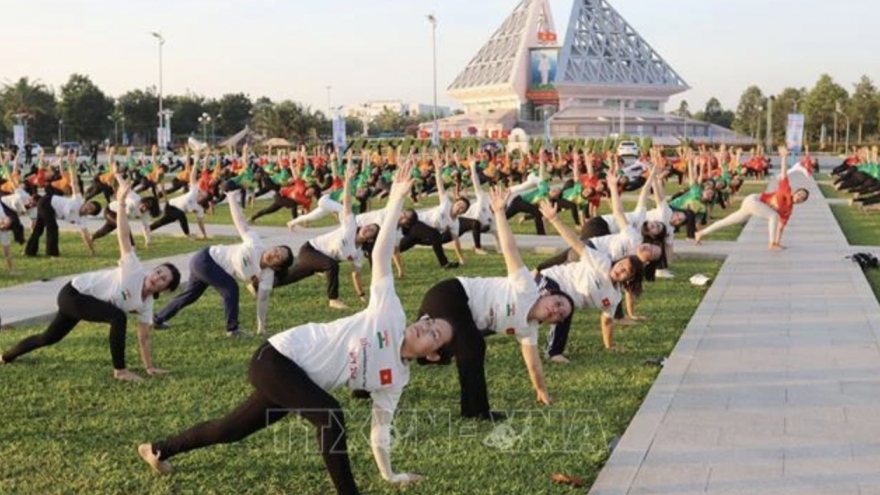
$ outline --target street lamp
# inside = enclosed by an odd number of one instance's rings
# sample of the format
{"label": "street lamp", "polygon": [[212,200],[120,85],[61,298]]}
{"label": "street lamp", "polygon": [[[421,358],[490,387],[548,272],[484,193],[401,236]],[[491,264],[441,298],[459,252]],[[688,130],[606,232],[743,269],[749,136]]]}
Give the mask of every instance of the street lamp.
{"label": "street lamp", "polygon": [[[205,112],[198,118],[198,122],[202,124],[203,130],[203,142],[207,142],[207,125],[212,122],[211,116]],[[213,125],[212,127],[212,135],[213,133]]]}
{"label": "street lamp", "polygon": [[59,119],[58,136],[58,142],[59,144],[64,141],[63,140],[63,119]]}
{"label": "street lamp", "polygon": [[110,115],[112,116],[108,116],[108,120],[112,121],[114,124],[114,129],[113,142],[115,146],[118,142],[118,120],[115,115]]}
{"label": "street lamp", "polygon": [[763,105],[759,105],[757,111],[758,109],[757,122],[757,129],[755,135],[755,140],[758,141],[760,140],[761,132],[761,118],[763,115],[764,108]]}
{"label": "street lamp", "polygon": [[849,152],[850,128],[850,119],[848,115],[843,111],[840,102],[836,102],[836,113],[842,114],[846,121],[846,128],[845,149],[845,153]]}
{"label": "street lamp", "polygon": [[801,101],[805,98],[801,97],[797,97],[799,98],[795,98],[794,102],[793,113],[796,114],[798,113],[798,106]]}
{"label": "street lamp", "polygon": [[222,116],[223,115],[218,113],[215,118],[212,122],[212,147],[217,145],[216,144],[215,123],[215,121],[219,121],[222,117]]}
{"label": "street lamp", "polygon": [[436,147],[438,143],[437,136],[438,131],[437,110],[437,63],[436,40],[436,32],[438,20],[435,14],[432,13],[426,16],[432,27],[432,49],[433,71],[433,116],[432,139],[433,143]]}
{"label": "street lamp", "polygon": [[163,104],[163,76],[162,51],[165,40],[161,33],[157,32],[151,32],[150,34],[158,40],[159,52],[159,90],[158,94],[159,102],[159,109],[158,113],[159,121],[159,135],[156,137],[160,148],[164,148],[166,144],[165,139],[164,124],[163,119],[164,115]]}

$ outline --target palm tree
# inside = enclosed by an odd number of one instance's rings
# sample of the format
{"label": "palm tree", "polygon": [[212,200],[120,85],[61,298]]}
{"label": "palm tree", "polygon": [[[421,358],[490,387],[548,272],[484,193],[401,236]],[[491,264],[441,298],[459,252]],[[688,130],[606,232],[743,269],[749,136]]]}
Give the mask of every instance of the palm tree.
{"label": "palm tree", "polygon": [[51,117],[54,113],[55,100],[54,95],[47,87],[38,81],[31,82],[26,76],[13,83],[5,84],[0,92],[0,106],[3,110],[3,121],[9,126],[16,124],[17,116],[23,118],[26,126],[28,121],[40,121],[47,117]]}

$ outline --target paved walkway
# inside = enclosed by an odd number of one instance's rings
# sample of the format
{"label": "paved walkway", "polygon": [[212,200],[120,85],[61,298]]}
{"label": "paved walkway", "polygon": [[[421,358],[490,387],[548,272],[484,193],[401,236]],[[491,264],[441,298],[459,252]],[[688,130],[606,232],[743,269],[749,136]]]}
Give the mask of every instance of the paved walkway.
{"label": "paved walkway", "polygon": [[858,266],[843,257],[858,249],[849,246],[818,188],[800,176],[792,176],[793,185],[811,188],[811,201],[797,207],[784,239],[790,248],[782,252],[768,252],[766,224],[757,219],[748,224],[648,395],[590,492],[594,495],[643,494],[880,494],[880,307]]}

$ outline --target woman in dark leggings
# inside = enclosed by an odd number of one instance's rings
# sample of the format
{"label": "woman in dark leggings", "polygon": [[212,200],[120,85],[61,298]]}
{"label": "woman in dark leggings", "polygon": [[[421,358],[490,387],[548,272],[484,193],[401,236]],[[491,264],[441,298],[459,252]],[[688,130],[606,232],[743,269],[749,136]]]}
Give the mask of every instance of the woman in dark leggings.
{"label": "woman in dark leggings", "polygon": [[[10,363],[19,357],[40,348],[57,343],[70,333],[80,321],[110,323],[110,343],[114,378],[124,381],[142,381],[141,377],[127,369],[125,362],[125,348],[127,317],[126,313],[139,314],[138,340],[146,373],[151,376],[165,373],[152,364],[150,340],[153,301],[161,292],[175,290],[181,277],[175,266],[166,263],[148,272],[139,261],[132,248],[128,223],[125,213],[117,213],[117,237],[121,254],[120,265],[117,269],[80,275],[64,286],[58,296],[58,312],[44,333],[26,338],[0,356],[0,363]],[[125,197],[130,190],[130,184],[119,176],[120,186],[117,196],[119,202],[124,203]]]}
{"label": "woman in dark leggings", "polygon": [[420,358],[437,359],[437,350],[451,340],[452,327],[443,320],[423,319],[408,327],[402,305],[395,292],[391,258],[394,247],[395,223],[411,184],[410,165],[401,167],[391,191],[387,215],[375,245],[369,306],[362,312],[328,323],[308,323],[277,334],[257,349],[250,363],[249,379],[254,389],[246,400],[222,419],[200,424],[167,439],[138,447],[139,455],[156,471],[163,474],[173,471],[168,459],[176,455],[215,444],[236,442],[278,421],[291,412],[295,412],[314,426],[324,463],[338,494],[359,494],[348,454],[345,418],[340,403],[328,392],[343,385],[368,391],[373,401],[370,437],[373,455],[383,479],[393,484],[408,484],[419,479],[420,475],[393,472],[390,458],[391,443],[390,426],[401,395],[409,379],[409,360]]}

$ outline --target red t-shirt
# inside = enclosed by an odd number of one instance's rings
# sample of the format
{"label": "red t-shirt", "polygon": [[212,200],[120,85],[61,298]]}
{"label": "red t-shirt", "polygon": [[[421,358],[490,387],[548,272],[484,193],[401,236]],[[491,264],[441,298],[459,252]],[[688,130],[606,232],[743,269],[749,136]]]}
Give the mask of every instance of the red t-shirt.
{"label": "red t-shirt", "polygon": [[306,196],[306,183],[301,179],[296,179],[292,185],[281,189],[280,192],[281,196],[285,197],[292,200],[307,210],[311,207],[312,199],[311,197]]}
{"label": "red t-shirt", "polygon": [[775,191],[762,193],[760,197],[761,201],[777,211],[783,226],[786,225],[793,211],[793,199],[790,184],[787,177],[779,182],[778,188]]}

